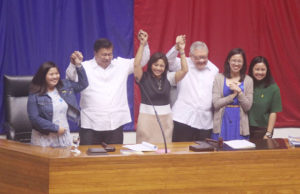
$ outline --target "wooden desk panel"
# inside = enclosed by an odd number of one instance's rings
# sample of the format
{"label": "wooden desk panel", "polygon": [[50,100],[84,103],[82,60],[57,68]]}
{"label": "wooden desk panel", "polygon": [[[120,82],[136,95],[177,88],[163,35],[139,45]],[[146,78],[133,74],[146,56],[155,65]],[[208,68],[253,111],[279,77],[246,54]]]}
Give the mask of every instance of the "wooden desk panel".
{"label": "wooden desk panel", "polygon": [[[274,150],[225,151],[219,152],[201,153],[189,152],[188,147],[191,143],[177,143],[168,145],[172,152],[168,154],[149,153],[144,155],[138,155],[124,156],[119,153],[120,146],[116,146],[117,152],[104,156],[87,156],[85,152],[89,146],[81,146],[82,154],[75,157],[68,148],[64,149],[42,148],[4,140],[0,140],[0,152],[1,188],[5,188],[5,191],[34,191],[33,193],[122,193],[195,193],[246,192],[260,193],[265,192],[272,193],[276,192],[287,193],[296,193],[300,191],[300,149]],[[11,183],[13,179],[22,184]],[[11,177],[4,181],[5,177]],[[30,172],[34,169],[34,173]]]}
{"label": "wooden desk panel", "polygon": [[[47,193],[49,189],[48,185],[49,181],[49,163],[47,158],[38,157],[30,154],[30,149],[23,148],[29,153],[23,152],[22,151],[18,152],[14,151],[19,149],[17,148],[24,146],[21,143],[9,142],[5,140],[1,140],[0,143],[0,193],[8,193],[12,194],[17,193]],[[29,147],[26,144],[25,147]],[[13,149],[9,149],[10,146]]]}

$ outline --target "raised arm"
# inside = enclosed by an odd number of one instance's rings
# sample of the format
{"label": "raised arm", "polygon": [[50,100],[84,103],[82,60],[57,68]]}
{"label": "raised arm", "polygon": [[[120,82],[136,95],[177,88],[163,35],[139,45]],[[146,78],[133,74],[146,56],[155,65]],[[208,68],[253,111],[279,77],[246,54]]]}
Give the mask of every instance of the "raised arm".
{"label": "raised arm", "polygon": [[138,36],[139,42],[140,40],[140,45],[137,51],[134,61],[134,76],[136,81],[139,82],[142,77],[143,73],[142,65],[141,64],[144,52],[145,46],[147,43],[148,38],[148,34],[145,31],[141,30],[140,29]]}
{"label": "raised arm", "polygon": [[[71,54],[70,59],[70,63],[66,70],[66,78],[72,81],[78,81],[78,77],[76,69],[75,60],[78,57],[82,57],[83,60],[83,57],[81,53],[82,52],[76,51],[75,51]],[[80,65],[81,67],[81,64]]]}
{"label": "raised arm", "polygon": [[[143,42],[144,46],[144,48],[142,54],[141,62],[141,66],[144,67],[148,62],[150,58],[150,49],[148,44],[146,40],[144,44]],[[148,34],[147,35],[148,37]]]}
{"label": "raised arm", "polygon": [[180,70],[176,72],[175,77],[175,82],[177,83],[185,76],[188,71],[188,67],[186,58],[184,50],[185,48],[185,35],[178,35],[176,39],[176,45],[179,50],[180,56],[181,65],[181,69]]}
{"label": "raised arm", "polygon": [[174,71],[178,71],[179,70],[181,65],[180,63],[180,59],[178,58],[177,57],[179,52],[178,49],[177,45],[174,46],[170,49],[166,55],[167,59],[168,59],[169,67],[169,71],[174,72]]}
{"label": "raised arm", "polygon": [[77,51],[75,51],[71,56],[71,62],[76,65],[76,69],[78,80],[78,82],[71,81],[72,86],[75,92],[79,92],[86,88],[88,85],[88,81],[87,76],[85,70],[81,64],[83,60],[83,56],[81,52]]}

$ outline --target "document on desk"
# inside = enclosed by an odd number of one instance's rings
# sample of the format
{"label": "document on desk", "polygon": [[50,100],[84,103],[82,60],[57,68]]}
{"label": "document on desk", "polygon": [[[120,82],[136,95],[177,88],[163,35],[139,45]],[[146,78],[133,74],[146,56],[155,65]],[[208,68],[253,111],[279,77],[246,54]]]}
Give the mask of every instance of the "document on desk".
{"label": "document on desk", "polygon": [[122,147],[126,148],[136,151],[157,151],[158,149],[158,147],[157,146],[147,142],[142,142],[141,144],[125,145]]}
{"label": "document on desk", "polygon": [[250,142],[247,140],[232,140],[228,141],[225,141],[223,142],[232,148],[235,149],[243,149],[254,148],[257,146],[254,143]]}
{"label": "document on desk", "polygon": [[291,145],[296,147],[300,147],[300,137],[288,136],[288,139]]}

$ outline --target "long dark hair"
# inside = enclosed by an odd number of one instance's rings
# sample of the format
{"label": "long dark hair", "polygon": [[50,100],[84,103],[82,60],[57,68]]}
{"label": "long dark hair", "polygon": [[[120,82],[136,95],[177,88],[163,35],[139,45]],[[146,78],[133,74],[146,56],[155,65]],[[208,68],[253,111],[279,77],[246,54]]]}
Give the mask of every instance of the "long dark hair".
{"label": "long dark hair", "polygon": [[[254,87],[258,86],[256,85],[264,84],[264,87],[267,87],[273,83],[274,83],[274,80],[270,69],[269,64],[266,58],[262,56],[257,56],[253,58],[250,64],[249,71],[248,70],[248,75],[253,78],[254,82]],[[258,63],[264,63],[267,69],[266,75],[264,79],[260,80],[258,80],[254,77],[253,72],[254,66]]]}
{"label": "long dark hair", "polygon": [[246,75],[247,66],[246,57],[244,50],[240,48],[234,48],[236,49],[232,49],[229,53],[225,61],[224,66],[224,73],[223,73],[226,78],[231,78],[231,73],[229,61],[232,56],[238,54],[242,55],[243,61],[243,65],[240,71],[240,81],[241,83],[244,79]]}
{"label": "long dark hair", "polygon": [[167,74],[167,72],[169,68],[168,60],[165,54],[164,54],[160,52],[157,52],[153,54],[150,58],[148,62],[147,72],[152,73],[150,74],[154,75],[152,71],[152,65],[160,59],[162,59],[164,61],[165,65],[165,69],[163,73],[162,74],[162,78],[165,78]]}
{"label": "long dark hair", "polygon": [[[51,68],[56,68],[60,74],[59,69],[55,63],[50,61],[47,62],[44,62],[39,68],[35,75],[34,76],[30,85],[30,93],[37,93],[41,95],[45,94],[47,91],[46,75]],[[56,87],[58,88],[62,87],[62,82],[60,78]]]}

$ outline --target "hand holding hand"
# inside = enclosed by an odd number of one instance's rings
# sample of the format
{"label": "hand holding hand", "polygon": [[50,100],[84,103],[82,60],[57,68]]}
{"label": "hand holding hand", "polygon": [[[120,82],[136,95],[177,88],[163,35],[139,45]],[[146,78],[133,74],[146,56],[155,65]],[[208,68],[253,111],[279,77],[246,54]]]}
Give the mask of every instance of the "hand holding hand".
{"label": "hand holding hand", "polygon": [[75,66],[80,66],[83,60],[83,56],[81,52],[79,51],[74,51],[71,56],[70,59],[71,63],[77,65]]}
{"label": "hand holding hand", "polygon": [[59,129],[57,133],[60,135],[64,134],[64,133],[68,130],[62,127],[59,127]]}
{"label": "hand holding hand", "polygon": [[184,51],[185,47],[186,40],[186,36],[184,35],[178,35],[176,38],[176,49],[181,52]]}
{"label": "hand holding hand", "polygon": [[148,40],[148,36],[147,32],[143,31],[144,30],[139,30],[138,34],[138,38],[140,42],[141,45],[145,46]]}

